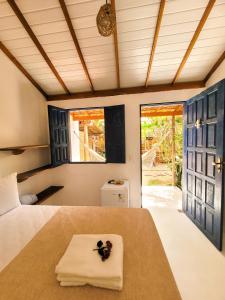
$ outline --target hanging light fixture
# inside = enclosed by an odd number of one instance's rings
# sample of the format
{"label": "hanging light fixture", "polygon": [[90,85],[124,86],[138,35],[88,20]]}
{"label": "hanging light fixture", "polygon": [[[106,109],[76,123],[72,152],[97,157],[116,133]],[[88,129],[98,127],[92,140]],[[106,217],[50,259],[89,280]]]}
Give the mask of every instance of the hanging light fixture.
{"label": "hanging light fixture", "polygon": [[107,2],[107,0],[106,0],[106,4],[102,5],[98,13],[96,20],[99,33],[103,36],[107,37],[113,34],[115,28],[116,22],[116,18],[114,10],[113,11],[112,5]]}

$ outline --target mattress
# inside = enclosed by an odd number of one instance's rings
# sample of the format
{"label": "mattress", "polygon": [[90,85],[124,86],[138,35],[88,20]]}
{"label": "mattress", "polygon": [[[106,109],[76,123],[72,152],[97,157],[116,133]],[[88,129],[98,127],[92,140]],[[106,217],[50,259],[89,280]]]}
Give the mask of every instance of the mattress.
{"label": "mattress", "polygon": [[[70,300],[74,299],[85,300],[93,299],[116,300],[181,300],[180,295],[178,290],[157,231],[151,216],[146,209],[122,208],[82,207],[65,207],[55,208],[33,207],[34,211],[30,214],[24,210],[28,209],[24,207],[10,214],[18,217],[21,213],[24,215],[30,215],[33,223],[32,215],[38,208],[38,214],[43,217],[39,224],[33,226],[33,233],[29,232],[26,236],[22,243],[16,241],[17,255],[14,251],[12,260],[0,271],[1,300],[32,300],[36,299],[41,300]],[[123,290],[119,292],[89,286],[81,287],[60,287],[56,279],[55,267],[65,251],[71,239],[74,234],[86,234],[84,233],[97,234],[112,233],[122,235],[124,243],[124,283]],[[24,246],[19,250],[19,244]],[[5,225],[7,225],[7,221],[4,221]],[[20,221],[23,217],[19,217]]]}
{"label": "mattress", "polygon": [[0,217],[0,271],[16,256],[20,253],[20,252],[25,246],[36,234],[50,219],[57,211],[60,208],[56,206],[42,206],[22,205],[1,216]]}

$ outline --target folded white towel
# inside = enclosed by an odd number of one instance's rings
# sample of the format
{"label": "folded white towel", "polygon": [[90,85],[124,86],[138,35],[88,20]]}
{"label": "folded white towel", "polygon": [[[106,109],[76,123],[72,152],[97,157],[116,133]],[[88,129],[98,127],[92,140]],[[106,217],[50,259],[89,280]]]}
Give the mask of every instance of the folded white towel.
{"label": "folded white towel", "polygon": [[[62,286],[75,286],[89,284],[95,286],[113,289],[121,290],[123,283],[123,244],[122,237],[118,235],[110,234],[95,235],[93,234],[89,235],[85,234],[83,235],[74,235],[65,253],[56,267],[57,279]],[[104,244],[107,240],[111,241],[113,245],[110,257],[103,262],[97,251],[93,251],[93,249],[97,248],[97,241],[102,240]]]}

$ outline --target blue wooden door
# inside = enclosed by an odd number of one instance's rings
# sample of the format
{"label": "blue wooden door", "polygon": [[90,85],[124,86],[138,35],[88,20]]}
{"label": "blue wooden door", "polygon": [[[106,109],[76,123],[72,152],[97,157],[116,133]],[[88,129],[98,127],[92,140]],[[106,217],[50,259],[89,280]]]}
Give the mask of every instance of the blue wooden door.
{"label": "blue wooden door", "polygon": [[187,101],[184,110],[184,161],[183,184],[183,210],[186,214],[220,251],[222,248],[222,227],[224,195],[224,164],[225,160],[224,153],[224,107],[225,95],[224,91],[225,81],[223,80],[200,94]]}
{"label": "blue wooden door", "polygon": [[49,127],[50,136],[51,154],[51,163],[53,167],[55,167],[63,164],[68,162],[69,160],[68,139],[68,111],[64,109],[48,105]]}

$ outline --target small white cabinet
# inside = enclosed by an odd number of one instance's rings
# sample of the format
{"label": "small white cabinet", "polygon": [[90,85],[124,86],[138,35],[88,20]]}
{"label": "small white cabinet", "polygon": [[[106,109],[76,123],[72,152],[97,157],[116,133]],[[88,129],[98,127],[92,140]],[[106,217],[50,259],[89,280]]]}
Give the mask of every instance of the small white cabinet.
{"label": "small white cabinet", "polygon": [[125,180],[123,185],[118,185],[105,183],[102,187],[101,190],[101,206],[116,207],[129,207],[129,182]]}

